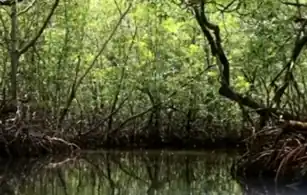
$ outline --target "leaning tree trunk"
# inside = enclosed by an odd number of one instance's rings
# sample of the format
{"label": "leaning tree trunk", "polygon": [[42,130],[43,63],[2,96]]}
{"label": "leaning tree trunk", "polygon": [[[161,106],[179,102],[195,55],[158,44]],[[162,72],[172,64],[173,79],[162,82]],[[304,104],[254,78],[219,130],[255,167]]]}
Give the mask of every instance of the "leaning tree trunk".
{"label": "leaning tree trunk", "polygon": [[[283,118],[287,120],[296,119],[293,115],[279,109],[278,106],[274,108],[263,105],[257,102],[250,97],[249,96],[245,96],[237,92],[231,87],[230,78],[230,63],[225,53],[224,49],[222,45],[222,40],[220,34],[220,30],[219,26],[213,23],[209,22],[205,13],[205,6],[206,2],[202,1],[197,1],[197,3],[191,5],[197,21],[203,33],[204,37],[209,43],[211,49],[211,53],[216,59],[220,68],[221,76],[221,86],[218,92],[223,96],[231,100],[236,102],[242,106],[246,106],[255,110],[264,120],[274,115],[277,116],[283,116]],[[278,105],[282,96],[283,96],[284,92],[289,85],[289,78],[293,78],[292,72],[294,63],[298,58],[304,46],[307,42],[307,34],[301,37],[297,37],[297,40],[294,45],[291,56],[289,60],[285,65],[283,71],[279,74],[273,79],[272,83],[274,83],[284,70],[286,72],[284,82],[278,89],[275,94],[272,100],[272,103],[276,103]]]}

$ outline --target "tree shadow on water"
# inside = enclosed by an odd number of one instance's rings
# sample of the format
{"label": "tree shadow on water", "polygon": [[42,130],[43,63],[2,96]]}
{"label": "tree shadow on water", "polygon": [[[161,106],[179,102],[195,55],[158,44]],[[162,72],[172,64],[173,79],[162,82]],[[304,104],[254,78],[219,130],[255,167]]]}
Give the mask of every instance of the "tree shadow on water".
{"label": "tree shadow on water", "polygon": [[210,153],[206,154],[202,153],[197,154],[177,152],[157,152],[112,152],[84,153],[76,159],[64,158],[50,163],[50,159],[27,162],[11,163],[7,167],[0,166],[1,185],[0,194],[18,194],[22,195],[31,194],[62,195],[107,194],[114,195],[145,194],[149,195],[160,194],[178,194],[182,195],[187,194],[242,194],[240,188],[235,180],[231,177],[230,170],[232,160],[228,156],[215,153]]}

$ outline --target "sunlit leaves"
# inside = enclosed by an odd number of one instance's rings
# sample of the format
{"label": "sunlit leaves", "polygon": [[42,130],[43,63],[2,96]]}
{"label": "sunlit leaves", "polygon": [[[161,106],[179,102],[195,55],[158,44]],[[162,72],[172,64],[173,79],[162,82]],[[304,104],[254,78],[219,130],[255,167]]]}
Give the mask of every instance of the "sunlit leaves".
{"label": "sunlit leaves", "polygon": [[197,55],[201,55],[202,51],[201,47],[197,46],[199,45],[192,44],[190,46],[189,44],[188,53],[189,57],[197,57]]}
{"label": "sunlit leaves", "polygon": [[140,52],[139,54],[144,57],[144,60],[149,60],[149,61],[153,60],[153,56],[154,57],[152,52],[151,51],[148,47],[148,44],[144,41],[139,41],[137,44],[139,52]]}
{"label": "sunlit leaves", "polygon": [[145,3],[143,4],[138,4],[136,5],[134,10],[131,15],[134,20],[138,21],[150,18],[151,14],[153,18],[154,14],[155,13],[151,10],[150,6],[149,6]]}
{"label": "sunlit leaves", "polygon": [[181,25],[181,23],[177,22],[172,18],[170,18],[166,19],[166,20],[162,22],[162,26],[168,31],[166,32],[175,33],[177,34],[179,29]]}
{"label": "sunlit leaves", "polygon": [[219,74],[217,71],[211,70],[210,71],[209,70],[207,74],[209,77],[216,78]]}
{"label": "sunlit leaves", "polygon": [[243,76],[239,76],[235,79],[234,84],[235,82],[235,86],[241,93],[247,91],[249,89],[250,85],[250,83],[246,81],[244,77]]}

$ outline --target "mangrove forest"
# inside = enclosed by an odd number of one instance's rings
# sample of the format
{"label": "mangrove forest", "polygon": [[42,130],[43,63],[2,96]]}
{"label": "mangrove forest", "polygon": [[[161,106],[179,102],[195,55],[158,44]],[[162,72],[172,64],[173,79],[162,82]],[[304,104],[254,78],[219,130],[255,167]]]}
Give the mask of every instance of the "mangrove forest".
{"label": "mangrove forest", "polygon": [[[307,56],[305,51],[307,43],[307,0],[103,0],[0,0],[0,185],[18,194],[33,193],[28,188],[44,191],[37,183],[24,186],[28,179],[39,181],[55,190],[44,176],[50,170],[56,179],[50,176],[49,180],[60,182],[63,189],[71,184],[70,192],[55,192],[51,194],[85,194],[90,192],[75,192],[84,182],[96,188],[90,181],[97,182],[96,173],[104,176],[109,187],[99,185],[103,190],[96,194],[158,194],[181,193],[194,194],[201,193],[201,182],[208,183],[207,193],[253,194],[260,193],[245,182],[250,179],[269,178],[274,184],[302,186],[307,178],[307,80]],[[136,187],[136,191],[124,189],[120,180]],[[223,188],[215,182],[227,180],[227,187]],[[7,166],[12,159],[31,162],[21,163],[15,162]],[[187,186],[176,192],[182,181]],[[12,183],[24,184],[19,190]],[[76,179],[79,174],[89,179]],[[199,174],[203,168],[208,171],[203,175]],[[20,179],[21,172],[29,177]],[[212,184],[209,177],[215,178]],[[149,188],[141,185],[143,181]],[[172,187],[165,187],[166,183]]]}

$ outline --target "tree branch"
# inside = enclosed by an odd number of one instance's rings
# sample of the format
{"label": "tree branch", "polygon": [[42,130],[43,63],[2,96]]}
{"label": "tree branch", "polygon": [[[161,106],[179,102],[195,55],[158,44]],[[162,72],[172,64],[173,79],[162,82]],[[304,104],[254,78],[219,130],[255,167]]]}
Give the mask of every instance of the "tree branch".
{"label": "tree branch", "polygon": [[26,45],[19,50],[19,53],[20,55],[24,53],[31,47],[35,44],[38,39],[42,34],[47,26],[57,7],[59,3],[59,0],[55,0],[55,1],[51,9],[51,10],[48,15],[42,26],[39,30],[37,34],[33,37],[33,39],[29,41]]}
{"label": "tree branch", "polygon": [[193,6],[194,10],[197,21],[201,28],[210,45],[211,49],[212,55],[216,57],[220,62],[223,66],[222,73],[222,83],[227,84],[225,85],[230,85],[230,76],[229,67],[230,65],[228,60],[225,54],[224,50],[222,46],[220,34],[220,30],[218,26],[214,24],[209,22],[205,14],[205,4],[202,0],[199,6],[195,5]]}
{"label": "tree branch", "polygon": [[87,69],[85,71],[80,77],[78,81],[76,83],[76,87],[77,87],[81,84],[83,80],[89,73],[94,66],[95,66],[96,62],[101,55],[104,51],[108,44],[111,40],[115,34],[117,30],[122,22],[122,21],[129,12],[132,6],[132,4],[129,4],[128,8],[123,12],[115,26],[108,37],[107,38],[98,52],[94,57],[94,58]]}
{"label": "tree branch", "polygon": [[290,83],[293,79],[293,74],[292,72],[294,68],[295,63],[297,60],[304,47],[307,43],[307,35],[305,35],[302,37],[301,38],[299,34],[298,36],[293,49],[292,52],[290,60],[287,63],[284,67],[275,77],[272,81],[270,85],[272,86],[275,85],[276,80],[281,76],[284,71],[286,71],[286,73],[284,79],[284,83],[279,87],[274,96],[272,102],[277,104],[278,107],[279,105],[279,103],[285,91],[288,87]]}
{"label": "tree branch", "polygon": [[[263,105],[257,102],[251,98],[238,93],[231,88],[230,83],[230,64],[228,59],[224,51],[223,47],[221,43],[220,31],[218,26],[214,24],[209,22],[205,14],[205,4],[202,0],[198,5],[193,5],[193,9],[195,14],[196,19],[201,29],[211,48],[212,55],[219,61],[222,67],[221,73],[222,79],[221,88],[220,86],[219,92],[221,95],[229,99],[238,103],[238,104],[246,106],[255,110],[259,115],[264,116],[268,114],[270,115],[274,114],[278,116],[282,114],[284,118],[290,119],[294,118],[291,115],[285,112],[281,113],[276,109],[271,108],[267,108]],[[298,56],[298,52],[297,54],[298,49],[296,49],[292,56],[292,59],[296,59]],[[299,41],[298,44],[300,46],[302,41]]]}
{"label": "tree branch", "polygon": [[18,16],[19,16],[27,12],[33,7],[36,2],[36,0],[33,0],[26,8],[19,12],[18,11]]}

